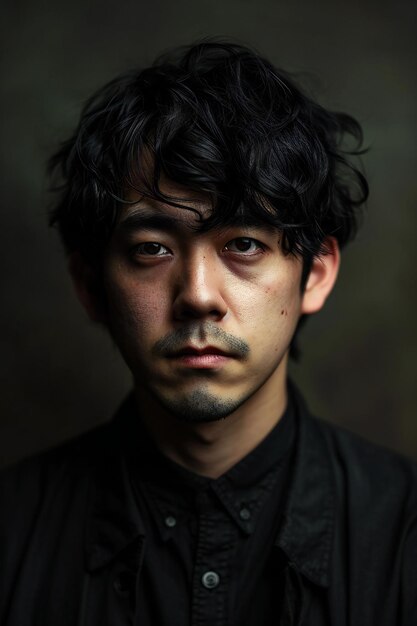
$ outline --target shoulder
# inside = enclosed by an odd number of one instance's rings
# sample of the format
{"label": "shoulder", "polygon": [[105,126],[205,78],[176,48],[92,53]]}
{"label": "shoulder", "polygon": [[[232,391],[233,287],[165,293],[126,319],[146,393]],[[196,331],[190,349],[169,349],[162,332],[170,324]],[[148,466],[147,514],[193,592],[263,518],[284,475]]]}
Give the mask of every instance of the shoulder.
{"label": "shoulder", "polygon": [[404,493],[416,496],[417,482],[417,463],[397,452],[371,442],[343,428],[316,417],[310,418],[325,439],[330,459],[335,470],[339,471],[351,481],[360,484],[364,491],[375,489],[380,490],[389,495],[394,491],[398,494],[399,489]]}
{"label": "shoulder", "polygon": [[89,482],[99,467],[112,466],[112,461],[120,459],[127,445],[135,438],[131,436],[132,420],[131,396],[128,396],[118,409],[113,419],[50,449],[22,460],[0,471],[0,526],[4,524],[12,525],[15,518],[24,518],[29,526],[31,515],[36,516],[47,502],[67,503],[72,499],[79,500],[88,487]]}
{"label": "shoulder", "polygon": [[416,624],[417,606],[416,602],[417,568],[417,463],[398,453],[367,441],[361,437],[317,418],[310,418],[312,426],[324,441],[334,495],[334,566],[336,573],[341,563],[350,562],[350,584],[354,589],[359,579],[362,584],[356,595],[371,607],[381,607],[387,615],[396,613],[397,606],[401,606],[402,624]]}
{"label": "shoulder", "polygon": [[294,482],[297,487],[295,493],[299,499],[305,497],[306,492],[312,494],[313,489],[321,498],[322,507],[326,503],[330,516],[333,509],[337,526],[362,538],[366,537],[372,542],[372,535],[392,538],[408,532],[417,522],[417,465],[411,460],[393,451],[367,441],[361,437],[329,422],[311,415],[299,394],[297,398],[299,421],[299,429],[297,459],[295,469],[297,473]]}
{"label": "shoulder", "polygon": [[339,521],[349,532],[361,537],[361,542],[373,543],[376,536],[382,541],[390,541],[395,538],[399,545],[404,541],[413,543],[415,554],[417,547],[417,463],[398,453],[370,442],[344,429],[317,418],[311,418],[312,427],[318,430],[325,444],[335,498],[335,506]]}
{"label": "shoulder", "polygon": [[58,508],[71,500],[79,500],[88,488],[89,480],[99,459],[106,455],[111,437],[111,423],[106,423],[45,451],[38,453],[2,469],[0,473],[0,531],[11,530],[17,523],[22,534],[30,529],[35,518],[52,503]]}
{"label": "shoulder", "polygon": [[104,458],[118,455],[130,436],[126,431],[129,425],[126,418],[129,414],[131,400],[129,395],[116,412],[112,420],[103,422],[89,430],[73,437],[44,451],[34,454],[0,470],[0,490],[5,488],[9,485],[20,489],[31,489],[38,483],[45,484],[49,482],[54,483],[65,475],[71,474],[75,477],[79,473],[83,474]]}
{"label": "shoulder", "polygon": [[[89,442],[94,443],[100,436],[101,426],[96,433],[88,433],[55,448],[32,456],[3,469],[0,473],[0,620],[5,608],[2,603],[11,597],[14,590],[13,585],[25,563],[29,563],[33,567],[41,567],[41,561],[52,563],[53,559],[49,561],[46,556],[53,550],[58,550],[57,541],[64,542],[65,532],[74,538],[67,544],[77,553],[76,538],[82,536],[86,507],[88,503],[92,472],[91,458],[87,452],[88,448],[95,448]],[[43,556],[39,560],[40,552]]]}

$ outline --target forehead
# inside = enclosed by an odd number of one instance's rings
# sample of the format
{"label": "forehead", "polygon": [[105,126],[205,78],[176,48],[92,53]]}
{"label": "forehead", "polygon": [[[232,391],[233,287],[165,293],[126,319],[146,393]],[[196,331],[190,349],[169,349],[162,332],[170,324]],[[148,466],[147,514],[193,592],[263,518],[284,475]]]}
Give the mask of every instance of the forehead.
{"label": "forehead", "polygon": [[127,234],[138,230],[145,231],[154,231],[152,230],[175,232],[179,233],[185,229],[194,232],[201,230],[202,218],[209,217],[211,211],[208,207],[193,205],[193,207],[187,208],[180,208],[148,198],[144,198],[129,206],[124,208],[119,217],[116,227],[116,231]]}
{"label": "forehead", "polygon": [[125,234],[136,231],[163,231],[180,234],[187,232],[197,235],[212,232],[219,235],[223,232],[235,228],[241,229],[245,231],[249,229],[271,234],[279,234],[280,230],[249,215],[229,218],[225,222],[218,218],[214,223],[209,219],[213,212],[210,205],[203,203],[191,202],[178,207],[148,198],[143,198],[124,209],[119,215],[115,231],[120,234]]}
{"label": "forehead", "polygon": [[159,191],[166,197],[166,201],[141,194],[138,190],[131,188],[126,193],[127,202],[118,215],[118,224],[134,225],[135,221],[139,227],[141,219],[143,224],[151,219],[155,221],[159,220],[161,224],[176,221],[195,228],[213,214],[213,204],[209,195],[188,188],[168,180],[163,175],[159,181]]}
{"label": "forehead", "polygon": [[[142,228],[158,217],[159,225],[178,222],[178,225],[187,226],[195,232],[220,231],[234,226],[255,228],[268,231],[279,232],[281,228],[274,211],[268,200],[255,193],[256,198],[237,195],[229,198],[214,190],[210,192],[196,189],[168,178],[162,170],[155,177],[154,156],[145,148],[141,154],[136,168],[132,167],[130,174],[127,178],[124,194],[127,203],[123,205],[116,218],[116,231],[122,222],[126,228],[135,225]],[[162,197],[155,198],[155,182]]]}
{"label": "forehead", "polygon": [[[208,193],[198,192],[170,181],[164,180],[158,185],[163,195],[168,197],[166,201],[147,196],[134,189],[130,189],[125,196],[127,203],[123,205],[117,219],[116,228],[117,232],[127,232],[137,230],[167,230],[171,231],[187,229],[196,233],[211,230],[218,230],[227,229],[234,226],[245,227],[253,227],[275,231],[276,229],[247,212],[237,211],[234,216],[229,214],[227,218],[222,219],[222,214],[216,212],[212,197]],[[215,218],[213,222],[210,218]]]}

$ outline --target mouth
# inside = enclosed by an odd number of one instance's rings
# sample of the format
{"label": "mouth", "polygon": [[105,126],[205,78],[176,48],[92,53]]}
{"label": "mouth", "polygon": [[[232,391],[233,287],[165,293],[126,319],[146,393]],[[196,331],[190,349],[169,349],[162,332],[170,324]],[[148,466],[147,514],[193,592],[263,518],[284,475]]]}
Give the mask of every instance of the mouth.
{"label": "mouth", "polygon": [[186,367],[201,369],[209,369],[218,368],[227,363],[231,359],[235,357],[231,354],[214,346],[207,346],[200,348],[192,346],[187,346],[170,355],[170,358],[174,360],[178,363]]}
{"label": "mouth", "polygon": [[214,346],[208,346],[199,348],[192,346],[187,346],[175,352],[173,356],[185,356],[189,355],[194,356],[199,356],[211,354],[226,356],[231,356],[231,354]]}

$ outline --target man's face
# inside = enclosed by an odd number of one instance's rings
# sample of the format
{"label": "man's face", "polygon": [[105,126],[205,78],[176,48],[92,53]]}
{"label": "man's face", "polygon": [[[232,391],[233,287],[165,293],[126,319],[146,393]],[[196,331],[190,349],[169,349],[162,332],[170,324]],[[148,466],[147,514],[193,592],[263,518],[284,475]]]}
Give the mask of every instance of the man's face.
{"label": "man's face", "polygon": [[[300,290],[302,261],[281,251],[279,232],[268,227],[226,227],[203,233],[196,232],[196,213],[144,198],[136,204],[127,206],[121,214],[107,251],[104,263],[104,285],[107,302],[107,321],[112,334],[134,376],[137,392],[151,398],[160,408],[183,420],[193,422],[213,421],[231,414],[251,398],[258,399],[257,406],[269,401],[268,394],[276,393],[285,377],[287,351],[299,317],[302,297]],[[190,204],[204,214],[210,210],[208,203],[191,201],[192,194],[169,183],[160,186],[166,193],[189,198]]]}

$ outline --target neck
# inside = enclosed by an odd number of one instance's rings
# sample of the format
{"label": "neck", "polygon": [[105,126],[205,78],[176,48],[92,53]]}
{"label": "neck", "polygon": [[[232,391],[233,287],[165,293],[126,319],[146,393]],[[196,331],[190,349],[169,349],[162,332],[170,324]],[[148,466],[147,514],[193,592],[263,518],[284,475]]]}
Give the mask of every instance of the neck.
{"label": "neck", "polygon": [[261,394],[257,392],[235,411],[223,419],[205,423],[193,423],[183,422],[163,410],[149,395],[138,389],[136,395],[138,407],[146,428],[161,452],[173,461],[195,473],[212,478],[217,478],[226,472],[256,447],[271,431],[283,415],[287,404],[286,379],[281,376],[281,380],[271,380],[264,384],[272,388],[263,389]]}

